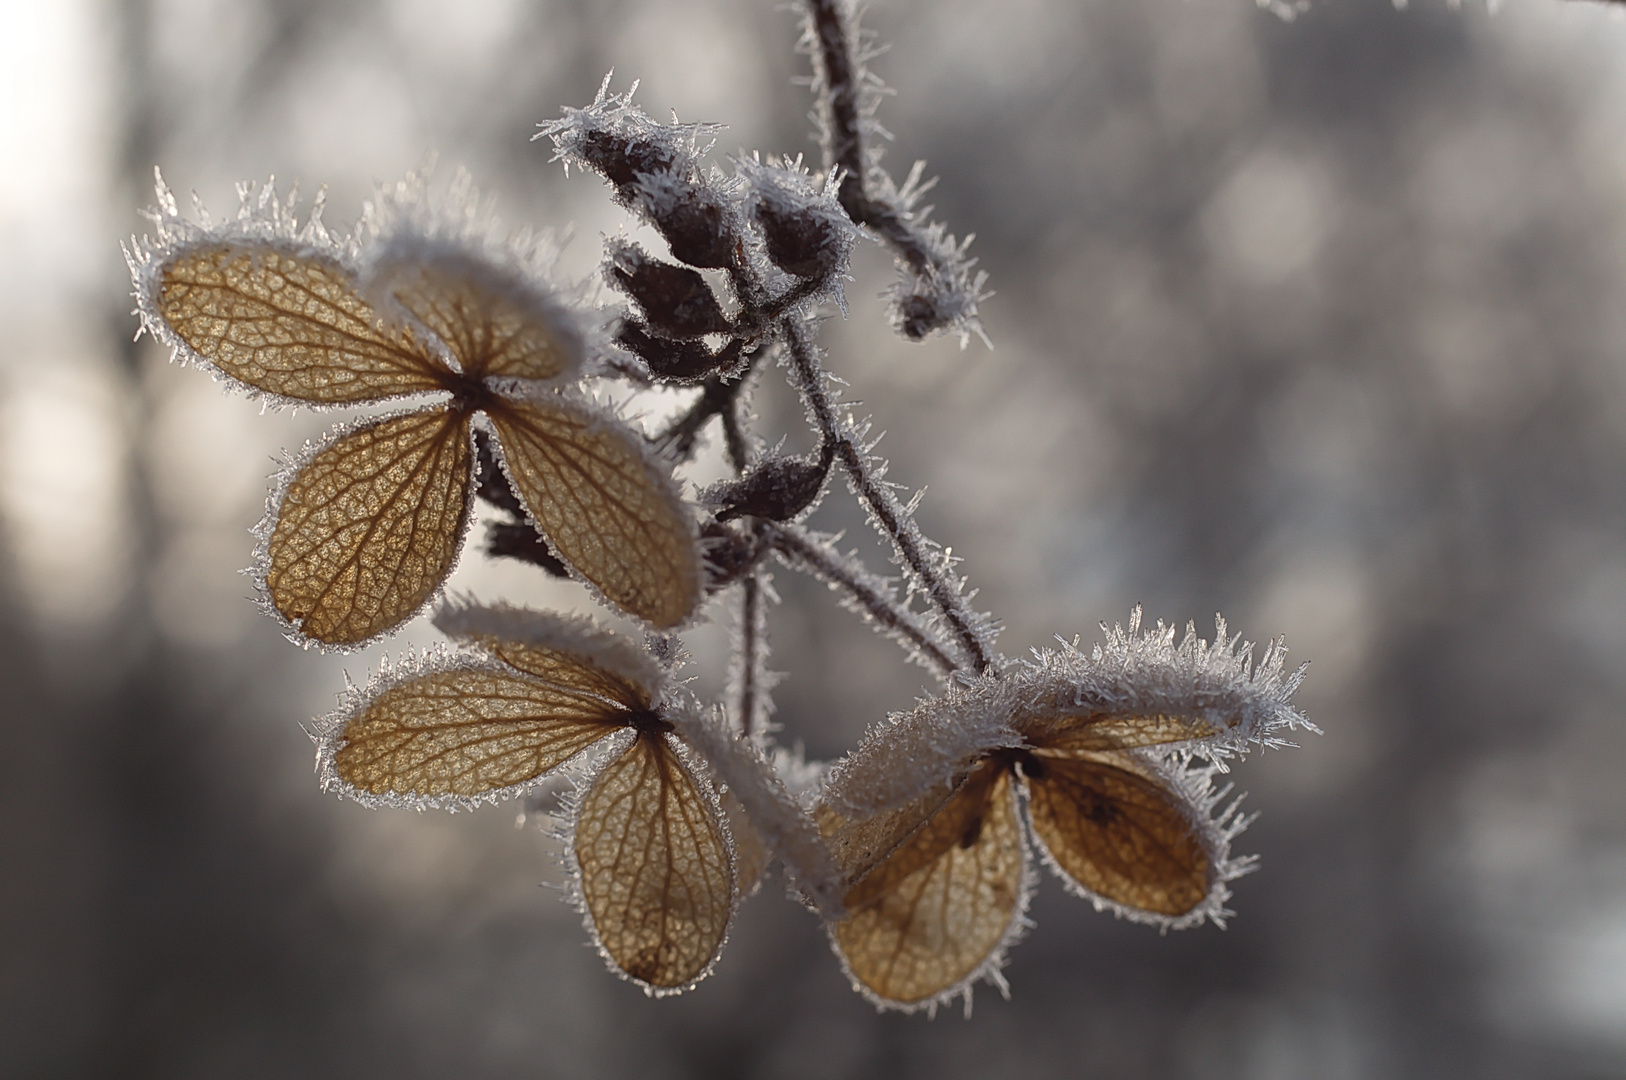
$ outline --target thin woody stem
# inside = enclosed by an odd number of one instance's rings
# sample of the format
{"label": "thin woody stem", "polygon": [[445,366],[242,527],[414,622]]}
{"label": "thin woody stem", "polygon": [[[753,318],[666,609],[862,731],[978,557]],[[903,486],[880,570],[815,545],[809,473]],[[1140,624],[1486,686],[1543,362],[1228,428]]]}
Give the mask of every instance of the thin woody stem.
{"label": "thin woody stem", "polygon": [[806,0],[815,40],[814,60],[821,77],[825,112],[826,168],[842,170],[837,197],[852,220],[873,230],[903,258],[915,273],[925,273],[934,261],[930,249],[901,210],[871,196],[868,187],[869,166],[863,139],[858,65],[853,54],[854,39],[844,0]]}
{"label": "thin woody stem", "polygon": [[961,667],[928,631],[920,625],[911,612],[882,591],[882,587],[866,579],[869,575],[861,566],[849,565],[846,560],[833,557],[823,544],[814,541],[801,529],[793,526],[777,525],[771,535],[772,546],[792,567],[810,573],[846,593],[861,610],[885,633],[907,643],[917,654],[947,677]]}
{"label": "thin woody stem", "polygon": [[871,475],[864,453],[837,419],[833,405],[823,383],[823,372],[805,326],[797,319],[785,319],[781,323],[798,389],[811,412],[821,437],[842,464],[859,496],[869,507],[906,566],[944,618],[975,672],[984,672],[992,668],[992,652],[973,614],[966,608],[963,597],[928,554],[918,532],[907,525],[908,513],[889,488]]}
{"label": "thin woody stem", "polygon": [[739,410],[737,398],[731,397],[726,407],[720,412],[720,419],[723,432],[725,449],[731,465],[737,474],[743,474],[749,463],[748,443],[738,414]]}
{"label": "thin woody stem", "polygon": [[740,664],[738,710],[741,737],[748,739],[752,737],[759,696],[759,672],[762,644],[760,640],[761,624],[761,580],[758,572],[753,572],[742,581],[740,622],[739,659]]}

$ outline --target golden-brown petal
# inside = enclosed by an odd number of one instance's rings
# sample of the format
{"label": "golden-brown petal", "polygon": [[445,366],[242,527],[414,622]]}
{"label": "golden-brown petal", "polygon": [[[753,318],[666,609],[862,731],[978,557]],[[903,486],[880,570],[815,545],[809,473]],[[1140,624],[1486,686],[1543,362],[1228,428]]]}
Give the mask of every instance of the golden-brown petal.
{"label": "golden-brown petal", "polygon": [[693,523],[678,497],[672,479],[654,464],[636,432],[559,397],[544,400],[504,401],[488,407],[508,476],[541,529],[565,560],[620,608],[663,630],[677,626],[690,618],[702,599],[702,581]]}
{"label": "golden-brown petal", "polygon": [[628,749],[601,772],[582,801],[575,826],[573,850],[580,871],[583,902],[603,949],[623,972],[657,990],[681,989],[706,973],[720,949],[734,907],[735,887],[731,853],[711,805],[663,736],[640,734]]}
{"label": "golden-brown petal", "polygon": [[1012,724],[1033,745],[1068,754],[1106,752],[1212,738],[1224,730],[1201,717],[1151,713],[1118,715],[1095,712],[1058,711],[1042,712],[1016,717]]}
{"label": "golden-brown petal", "polygon": [[611,700],[630,711],[648,710],[666,682],[666,673],[651,651],[627,637],[601,628],[588,616],[533,610],[506,604],[487,605],[456,601],[441,605],[434,617],[435,625],[453,639],[476,644],[516,668],[570,692]]}
{"label": "golden-brown petal", "polygon": [[369,795],[426,798],[451,796],[474,798],[534,780],[623,725],[617,709],[604,703],[588,702],[527,678],[479,668],[456,668],[418,676],[387,688],[345,724],[332,757],[332,772],[358,791]]}
{"label": "golden-brown petal", "polygon": [[472,455],[466,415],[441,407],[378,420],[345,435],[319,451],[293,476],[280,500],[266,552],[265,588],[275,609],[307,636],[328,645],[357,645],[387,631],[414,615],[445,580],[455,559],[469,511]]}
{"label": "golden-brown petal", "polygon": [[616,701],[630,710],[648,709],[651,704],[650,692],[645,687],[582,656],[537,644],[509,641],[483,640],[504,663],[563,688]]}
{"label": "golden-brown petal", "polygon": [[545,380],[575,373],[581,366],[583,345],[564,313],[531,285],[510,279],[507,273],[465,254],[405,260],[378,269],[390,294],[444,341],[466,373],[477,376],[497,376]]}
{"label": "golden-brown petal", "polygon": [[1034,831],[1061,870],[1088,891],[1123,905],[1169,917],[1181,916],[1199,905],[1209,892],[1213,869],[1182,800],[1154,775],[1125,754],[1101,754],[1076,757],[1039,756],[1039,775],[1029,775],[1029,808]]}
{"label": "golden-brown petal", "polygon": [[362,402],[443,389],[448,370],[406,330],[382,328],[371,306],[359,295],[352,274],[327,257],[291,253],[268,244],[255,248],[223,244],[185,251],[162,265],[156,308],[173,333],[202,358],[232,378],[263,391],[305,401],[329,404]]}
{"label": "golden-brown petal", "polygon": [[761,883],[772,854],[767,844],[745,808],[731,790],[723,789],[719,794],[719,799],[734,845],[735,885],[736,895],[742,899],[753,895]]}
{"label": "golden-brown petal", "polygon": [[834,927],[834,937],[853,977],[879,999],[904,1005],[925,1004],[955,990],[982,968],[1009,936],[1021,902],[1024,883],[1024,851],[1008,768],[994,761],[981,766],[918,831],[849,890],[845,899],[850,915]]}
{"label": "golden-brown petal", "polygon": [[849,819],[821,802],[815,809],[815,817],[825,844],[845,883],[849,885],[862,878],[928,822],[959,791],[959,785],[945,781],[898,807],[864,818]]}

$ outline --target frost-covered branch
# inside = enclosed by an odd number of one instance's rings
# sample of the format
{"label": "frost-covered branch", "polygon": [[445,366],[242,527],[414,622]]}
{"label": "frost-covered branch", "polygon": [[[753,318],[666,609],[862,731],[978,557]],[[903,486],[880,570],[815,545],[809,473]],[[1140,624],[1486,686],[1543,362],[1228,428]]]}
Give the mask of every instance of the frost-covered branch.
{"label": "frost-covered branch", "polygon": [[895,548],[903,567],[915,580],[946,623],[963,655],[963,665],[973,671],[986,671],[993,665],[994,657],[986,617],[971,610],[964,601],[963,584],[947,557],[936,552],[914,523],[909,508],[900,502],[872,465],[866,449],[855,438],[850,424],[838,418],[825,382],[826,377],[805,324],[787,321],[785,329],[792,372],[799,390],[825,444],[833,446],[852,487],[868,509],[879,531]]}
{"label": "frost-covered branch", "polygon": [[939,332],[956,333],[964,344],[972,334],[983,336],[977,308],[986,298],[986,273],[974,269],[975,260],[967,256],[972,237],[956,240],[941,223],[929,221],[930,208],[917,205],[935,181],[922,181],[924,162],[917,162],[900,187],[880,164],[881,151],[875,142],[890,136],[872,117],[886,89],[865,65],[870,53],[851,0],[807,0],[802,47],[814,60],[813,90],[818,100],[817,118],[827,172],[840,176],[839,198],[850,217],[883,240],[899,258],[906,273],[892,290],[891,317],[895,330],[915,341]]}
{"label": "frost-covered branch", "polygon": [[889,582],[872,574],[855,559],[840,555],[829,542],[796,526],[775,526],[772,535],[772,545],[788,565],[812,574],[843,595],[845,604],[873,623],[882,633],[899,641],[914,660],[946,677],[960,666],[906,605],[900,602]]}

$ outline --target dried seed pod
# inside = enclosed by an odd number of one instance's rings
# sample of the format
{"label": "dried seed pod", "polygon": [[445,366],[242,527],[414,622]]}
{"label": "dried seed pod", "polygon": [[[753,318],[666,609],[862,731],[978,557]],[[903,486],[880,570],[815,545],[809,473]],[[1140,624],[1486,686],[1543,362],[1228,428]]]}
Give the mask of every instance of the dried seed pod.
{"label": "dried seed pod", "polygon": [[629,189],[642,177],[672,174],[682,167],[676,154],[670,146],[653,140],[631,137],[603,129],[594,129],[584,133],[573,149],[581,161],[602,175],[619,189]]}
{"label": "dried seed pod", "polygon": [[715,516],[721,522],[748,515],[779,522],[791,520],[802,513],[815,502],[821,492],[829,464],[828,459],[811,460],[795,457],[768,459],[739,479],[714,485],[706,494],[707,501],[720,507]]}
{"label": "dried seed pod", "polygon": [[893,314],[894,322],[905,337],[913,341],[921,341],[937,330],[949,325],[952,319],[939,311],[932,296],[918,294],[912,294],[898,300]]}
{"label": "dried seed pod", "polygon": [[709,587],[714,589],[736,582],[760,560],[763,549],[753,538],[740,534],[731,527],[712,521],[702,527],[701,536]]}
{"label": "dried seed pod", "polygon": [[734,264],[736,241],[733,223],[723,203],[709,191],[693,182],[670,177],[657,177],[639,184],[644,193],[640,205],[667,243],[672,255],[691,267],[725,269]]}
{"label": "dried seed pod", "polygon": [[794,207],[780,201],[759,200],[754,207],[754,217],[763,237],[768,257],[778,268],[798,277],[815,279],[830,275],[839,269],[851,245],[847,229],[809,207]]}
{"label": "dried seed pod", "polygon": [[713,352],[696,340],[677,340],[651,335],[642,324],[627,319],[618,328],[615,339],[616,344],[638,356],[657,380],[685,384],[698,382],[712,375],[725,372],[739,364],[743,344],[739,339],[732,340],[719,351]]}
{"label": "dried seed pod", "polygon": [[626,294],[639,304],[651,326],[666,336],[677,338],[693,338],[725,330],[730,324],[710,287],[697,271],[653,258],[635,243],[611,241],[604,273],[608,283]]}

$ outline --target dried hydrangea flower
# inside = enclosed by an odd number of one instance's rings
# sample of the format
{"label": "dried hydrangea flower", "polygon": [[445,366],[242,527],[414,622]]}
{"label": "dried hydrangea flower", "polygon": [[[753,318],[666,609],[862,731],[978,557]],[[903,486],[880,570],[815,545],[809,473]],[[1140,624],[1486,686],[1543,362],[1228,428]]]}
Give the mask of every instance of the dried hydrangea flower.
{"label": "dried hydrangea flower", "polygon": [[833,943],[856,987],[882,1007],[932,1008],[963,993],[981,976],[1001,987],[1003,955],[1027,925],[1023,916],[1033,880],[1027,856],[1029,836],[1070,890],[1121,916],[1171,929],[1224,919],[1229,882],[1252,867],[1251,860],[1230,857],[1230,842],[1246,823],[1212,782],[1224,756],[1254,744],[1280,745],[1279,731],[1311,725],[1289,703],[1303,672],[1284,675],[1285,647],[1273,642],[1255,669],[1249,646],[1227,636],[1222,620],[1214,643],[1202,642],[1191,627],[1178,647],[1171,627],[1141,632],[1137,609],[1127,630],[1116,629],[1088,655],[1069,645],[1008,672],[971,678],[871,732],[857,750],[833,769],[815,812],[844,878],[847,915],[830,926]]}
{"label": "dried hydrangea flower", "polygon": [[424,405],[343,427],[287,468],[263,526],[258,578],[271,608],[298,634],[317,643],[351,648],[373,640],[417,614],[439,590],[454,565],[471,511],[474,476],[473,426],[480,415],[490,427],[502,466],[533,522],[570,566],[609,602],[661,629],[689,620],[703,596],[695,525],[665,465],[636,431],[570,390],[583,373],[589,335],[520,248],[493,243],[470,222],[438,211],[412,180],[376,201],[353,236],[335,238],[320,223],[320,204],[302,227],[272,188],[243,189],[239,215],[217,226],[184,220],[160,179],[155,236],[135,241],[127,252],[143,323],[177,355],[275,402],[335,407],[431,395]]}
{"label": "dried hydrangea flower", "polygon": [[611,966],[655,995],[686,990],[709,972],[722,947],[738,896],[734,846],[709,770],[683,740],[669,679],[646,652],[585,620],[504,607],[448,606],[437,615],[437,625],[468,647],[461,655],[430,658],[381,675],[337,712],[317,722],[318,770],[324,787],[371,806],[460,808],[523,793],[591,748],[599,749],[573,798],[566,799],[567,850],[576,896],[590,931]]}

